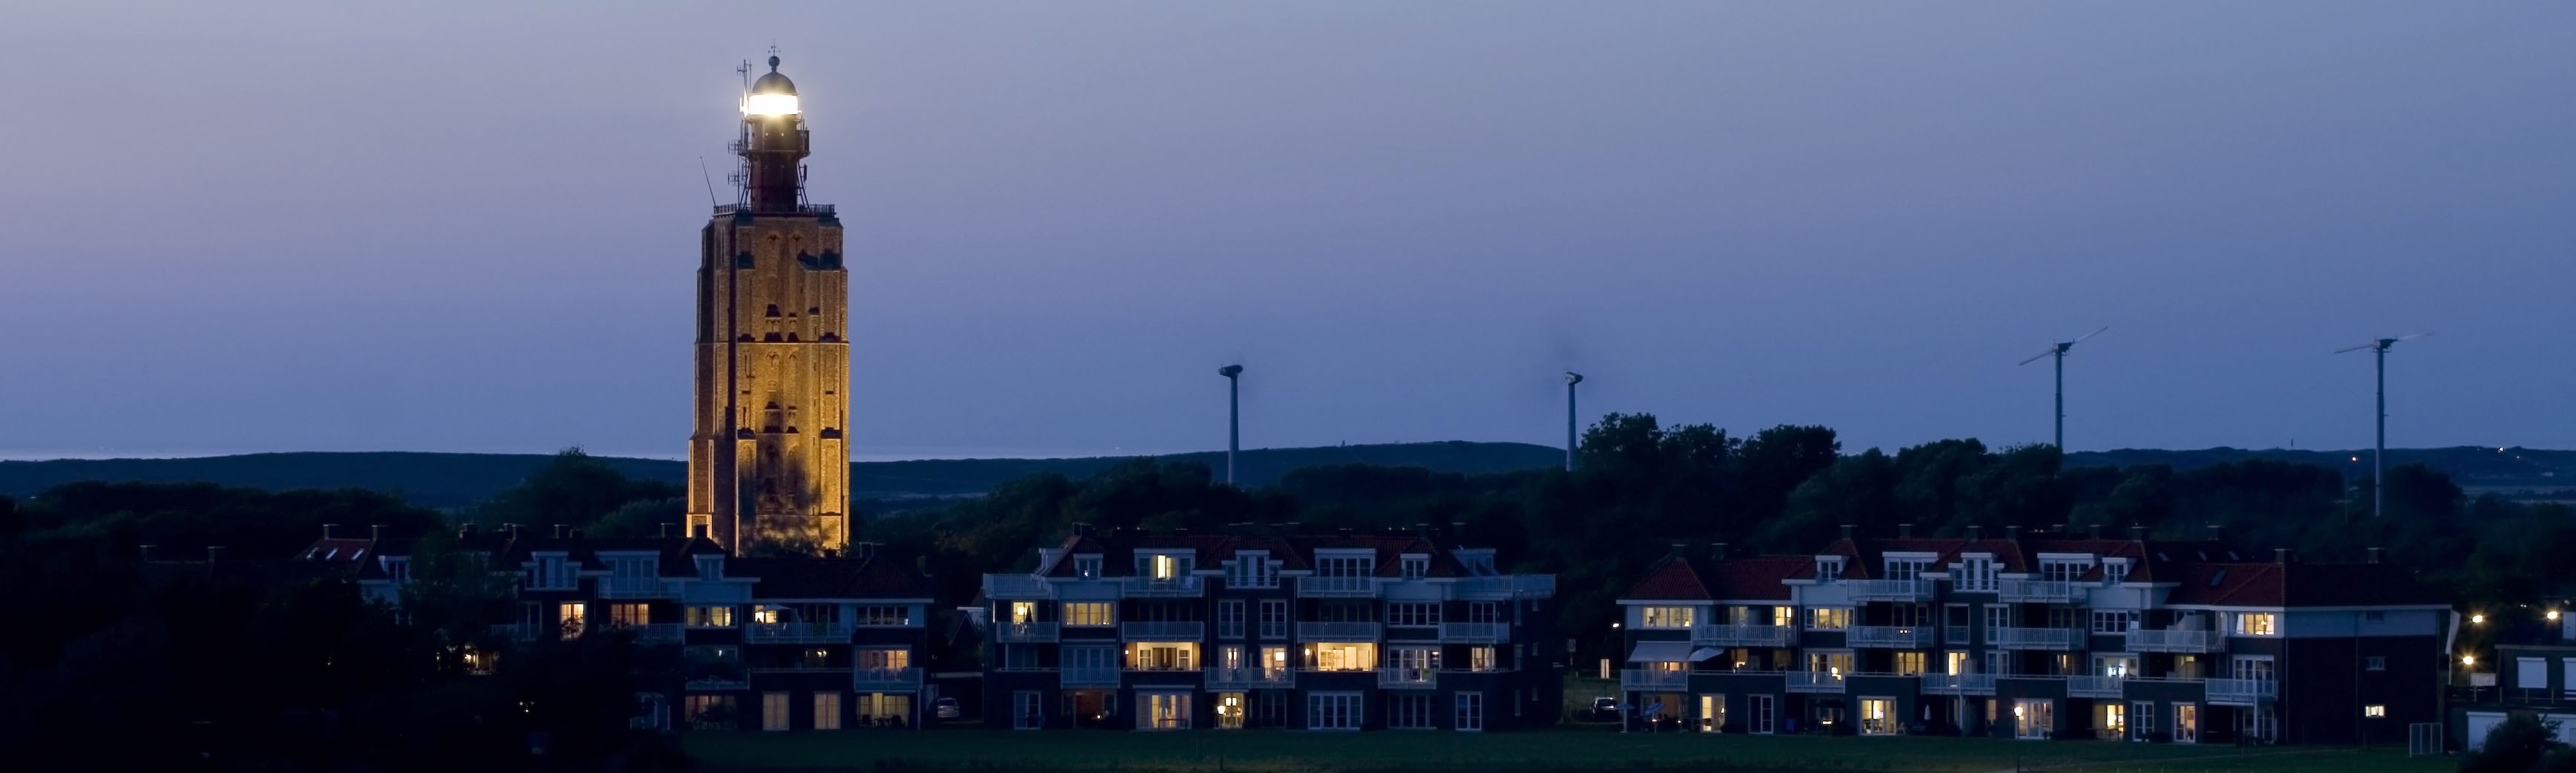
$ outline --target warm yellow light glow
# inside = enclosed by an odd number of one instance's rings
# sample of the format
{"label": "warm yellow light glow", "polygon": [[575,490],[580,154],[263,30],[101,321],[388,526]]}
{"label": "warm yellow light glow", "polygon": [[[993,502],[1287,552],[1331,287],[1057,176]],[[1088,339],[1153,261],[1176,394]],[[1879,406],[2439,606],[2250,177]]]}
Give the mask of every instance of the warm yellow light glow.
{"label": "warm yellow light glow", "polygon": [[2470,655],[2461,657],[2461,661],[2463,665],[2474,665],[2475,659],[2473,655]]}
{"label": "warm yellow light glow", "polygon": [[2483,624],[2485,617],[2483,614],[2472,614],[2470,621],[2474,624]]}
{"label": "warm yellow light glow", "polygon": [[792,94],[750,94],[744,99],[741,110],[747,115],[774,116],[796,115],[800,113],[798,97]]}
{"label": "warm yellow light glow", "polygon": [[2560,611],[2553,609],[2546,612],[2546,619],[2553,621],[2560,619]]}

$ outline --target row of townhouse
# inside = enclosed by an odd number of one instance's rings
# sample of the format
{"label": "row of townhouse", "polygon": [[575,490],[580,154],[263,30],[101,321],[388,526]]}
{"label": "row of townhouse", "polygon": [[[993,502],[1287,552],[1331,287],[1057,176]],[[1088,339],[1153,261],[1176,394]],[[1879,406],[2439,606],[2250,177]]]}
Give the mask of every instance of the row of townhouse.
{"label": "row of townhouse", "polygon": [[[916,659],[926,644],[930,593],[922,577],[864,551],[854,558],[740,558],[703,537],[593,538],[558,527],[547,534],[518,529],[480,535],[469,525],[454,543],[458,558],[505,580],[517,606],[516,620],[496,626],[495,637],[524,642],[616,629],[632,633],[638,646],[675,648],[681,668],[638,695],[638,725],[652,728],[833,729],[862,726],[917,726],[923,719],[923,669]],[[301,555],[301,560],[336,565],[354,574],[370,599],[400,606],[422,540],[338,537],[327,533]],[[468,664],[481,671],[494,668],[507,649],[469,652]]]}
{"label": "row of townhouse", "polygon": [[2302,564],[2282,552],[2260,557],[2239,554],[2211,541],[2150,541],[2137,529],[2126,539],[2061,534],[1988,538],[1973,529],[1960,538],[1860,538],[1846,526],[1843,537],[1812,555],[1736,556],[1720,545],[1702,553],[1679,545],[1621,597],[1626,660],[1620,682],[1631,710],[1626,721],[1708,732],[1960,733],[1995,737],[2318,743],[2405,739],[2409,723],[2437,721],[2450,610],[2446,600],[2391,564]]}
{"label": "row of townhouse", "polygon": [[1486,730],[1552,724],[1560,714],[1562,654],[1548,643],[1553,617],[1554,577],[1501,573],[1491,550],[1443,547],[1420,535],[1195,535],[1078,529],[1057,547],[1040,549],[1033,572],[985,575],[979,604],[966,612],[985,621],[984,717],[990,726],[1020,729],[1095,727],[1148,730],[1268,727],[1313,730],[1412,729]]}

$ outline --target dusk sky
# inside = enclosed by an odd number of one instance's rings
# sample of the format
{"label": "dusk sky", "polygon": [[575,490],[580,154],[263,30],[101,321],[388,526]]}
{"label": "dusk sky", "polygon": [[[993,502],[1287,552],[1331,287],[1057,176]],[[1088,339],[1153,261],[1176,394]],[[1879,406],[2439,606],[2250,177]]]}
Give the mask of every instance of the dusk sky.
{"label": "dusk sky", "polygon": [[741,62],[778,45],[813,128],[810,199],[839,206],[849,242],[856,442],[859,458],[1201,450],[1224,445],[1224,363],[1243,362],[1246,447],[1457,439],[1561,443],[1564,369],[1584,371],[1584,414],[1635,410],[1747,432],[1783,422],[1834,426],[1850,451],[1971,435],[2001,446],[2049,439],[2047,364],[2014,365],[2057,339],[2111,326],[2068,360],[2070,447],[2367,447],[2372,440],[2369,354],[2328,354],[2374,337],[2436,331],[2390,355],[2392,446],[2576,444],[2576,3],[2332,3],[722,3],[10,3],[0,10],[0,431],[0,457],[338,450],[684,453],[697,231],[708,218],[702,156],[724,201]]}

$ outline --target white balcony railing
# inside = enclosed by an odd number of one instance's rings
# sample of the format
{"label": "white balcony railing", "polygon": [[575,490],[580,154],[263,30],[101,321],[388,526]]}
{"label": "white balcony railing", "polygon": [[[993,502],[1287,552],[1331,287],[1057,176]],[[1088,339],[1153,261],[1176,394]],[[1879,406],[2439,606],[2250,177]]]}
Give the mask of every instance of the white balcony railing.
{"label": "white balcony railing", "polygon": [[1411,667],[1392,667],[1378,669],[1378,681],[1381,689],[1433,689],[1436,685],[1437,671],[1431,668]]}
{"label": "white balcony railing", "polygon": [[1115,687],[1120,684],[1123,672],[1119,667],[1107,667],[1093,666],[1091,667],[1066,667],[1059,670],[1060,682],[1063,687]]}
{"label": "white balcony railing", "polygon": [[1521,598],[1552,598],[1556,592],[1555,575],[1503,575],[1461,578],[1453,583],[1452,590],[1460,599],[1475,600],[1501,600]]}
{"label": "white balcony railing", "polygon": [[2071,650],[2078,638],[2072,629],[2060,628],[2033,628],[2004,627],[1987,629],[1987,645],[2007,649],[2034,649]]}
{"label": "white balcony railing", "polygon": [[1851,647],[1893,647],[1916,648],[1930,646],[1933,642],[1933,628],[1922,626],[1856,626],[1848,630],[1846,642]]}
{"label": "white balcony railing", "polygon": [[1927,674],[1922,677],[1922,690],[1925,694],[1946,695],[1992,695],[1995,691],[1996,680],[1993,674]]}
{"label": "white balcony railing", "polygon": [[611,577],[599,577],[596,582],[597,594],[603,598],[676,597],[677,588],[657,577]]}
{"label": "white balcony railing", "polygon": [[1843,582],[1852,599],[1859,602],[1880,601],[1927,601],[1933,596],[1933,582],[1929,580],[1908,579],[1874,579],[1870,580],[1847,580]]}
{"label": "white balcony railing", "polygon": [[683,626],[678,623],[652,623],[636,625],[623,626],[624,629],[632,631],[639,642],[677,642],[683,639]]}
{"label": "white balcony railing", "polygon": [[2132,652],[2206,652],[2218,650],[2225,640],[2218,632],[2202,630],[2157,630],[2133,628],[2126,633],[2127,649]]}
{"label": "white balcony railing", "polygon": [[997,641],[1005,643],[1047,643],[1059,641],[1060,624],[1056,622],[1006,622],[994,624],[994,629]]}
{"label": "white balcony railing", "polygon": [[2082,586],[2068,581],[2030,580],[2007,580],[2000,581],[1999,600],[2006,602],[2071,602],[2081,598],[2083,593]]}
{"label": "white balcony railing", "polygon": [[1053,584],[1036,576],[1024,574],[985,574],[983,588],[986,597],[997,599],[1014,599],[1019,600],[1048,599],[1054,597]]}
{"label": "white balcony railing", "polygon": [[1508,637],[1508,624],[1497,622],[1455,622],[1441,624],[1441,641],[1449,643],[1497,643],[1505,641]]}
{"label": "white balcony railing", "polygon": [[1316,576],[1297,577],[1297,593],[1302,596],[1374,596],[1377,591],[1377,578],[1371,577]]}
{"label": "white balcony railing", "polygon": [[1620,672],[1623,691],[1645,691],[1678,690],[1687,689],[1690,672],[1681,670],[1639,669],[1625,669]]}
{"label": "white balcony railing", "polygon": [[860,692],[879,692],[892,690],[919,689],[923,680],[923,671],[918,668],[861,668],[854,672],[854,688]]}
{"label": "white balcony railing", "polygon": [[1777,647],[1791,645],[1796,641],[1797,629],[1790,626],[1756,625],[1704,625],[1695,627],[1692,632],[1692,641],[1694,645],[1719,646]]}
{"label": "white balcony railing", "polygon": [[1846,683],[1842,674],[1834,672],[1804,671],[1791,671],[1786,673],[1786,687],[1789,692],[1798,693],[1840,693],[1845,691]]}
{"label": "white balcony railing", "polygon": [[1194,621],[1179,622],[1171,621],[1131,621],[1120,624],[1123,638],[1134,640],[1173,641],[1196,641],[1204,638],[1205,623]]}
{"label": "white balcony railing", "polygon": [[1381,626],[1374,622],[1299,622],[1296,627],[1298,639],[1304,641],[1374,641],[1380,637]]}
{"label": "white balcony railing", "polygon": [[1281,688],[1293,685],[1295,672],[1284,668],[1207,668],[1204,674],[1206,690],[1230,689]]}
{"label": "white balcony railing", "polygon": [[780,643],[830,643],[847,642],[854,629],[850,623],[834,621],[793,621],[765,624],[755,622],[745,627],[746,639],[755,642]]}
{"label": "white balcony railing", "polygon": [[2070,676],[2067,680],[2067,689],[2069,697],[2121,697],[2125,678],[2116,676]]}
{"label": "white balcony railing", "polygon": [[2207,698],[2212,701],[2252,701],[2270,698],[2277,694],[2277,682],[2269,679],[2207,679],[2206,685]]}
{"label": "white balcony railing", "polygon": [[1131,597],[1179,597],[1203,595],[1205,586],[1197,576],[1182,576],[1170,578],[1134,577],[1124,578],[1121,584],[1124,595]]}

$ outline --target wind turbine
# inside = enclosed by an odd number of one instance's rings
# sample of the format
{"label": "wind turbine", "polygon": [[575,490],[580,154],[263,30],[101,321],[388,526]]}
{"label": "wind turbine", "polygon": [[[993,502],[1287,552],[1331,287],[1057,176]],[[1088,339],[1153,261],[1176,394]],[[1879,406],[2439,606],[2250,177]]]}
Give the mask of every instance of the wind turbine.
{"label": "wind turbine", "polygon": [[2063,438],[2064,405],[2063,396],[2063,360],[2074,345],[2107,331],[2108,326],[2103,326],[2091,332],[2067,341],[2054,342],[2049,350],[2022,361],[2018,365],[2026,365],[2044,358],[2054,358],[2056,387],[2055,408],[2055,425],[2054,444],[2063,455],[2065,449]]}
{"label": "wind turbine", "polygon": [[1568,399],[1566,456],[1566,470],[1570,472],[1574,470],[1578,438],[1577,432],[1578,424],[1576,405],[1576,386],[1585,379],[1581,374],[1568,370],[1564,375]]}
{"label": "wind turbine", "polygon": [[2386,410],[2385,405],[2385,356],[2394,343],[2429,336],[2429,332],[2393,338],[2378,338],[2367,344],[2336,350],[2335,354],[2366,350],[2374,352],[2376,377],[2376,430],[2373,483],[2374,491],[2373,514],[2375,519],[2382,515],[2384,506],[2384,463]]}
{"label": "wind turbine", "polygon": [[1236,477],[1236,457],[1239,450],[1239,377],[1244,371],[1243,366],[1236,364],[1221,367],[1218,373],[1229,380],[1229,445],[1227,453],[1226,484],[1234,485]]}

